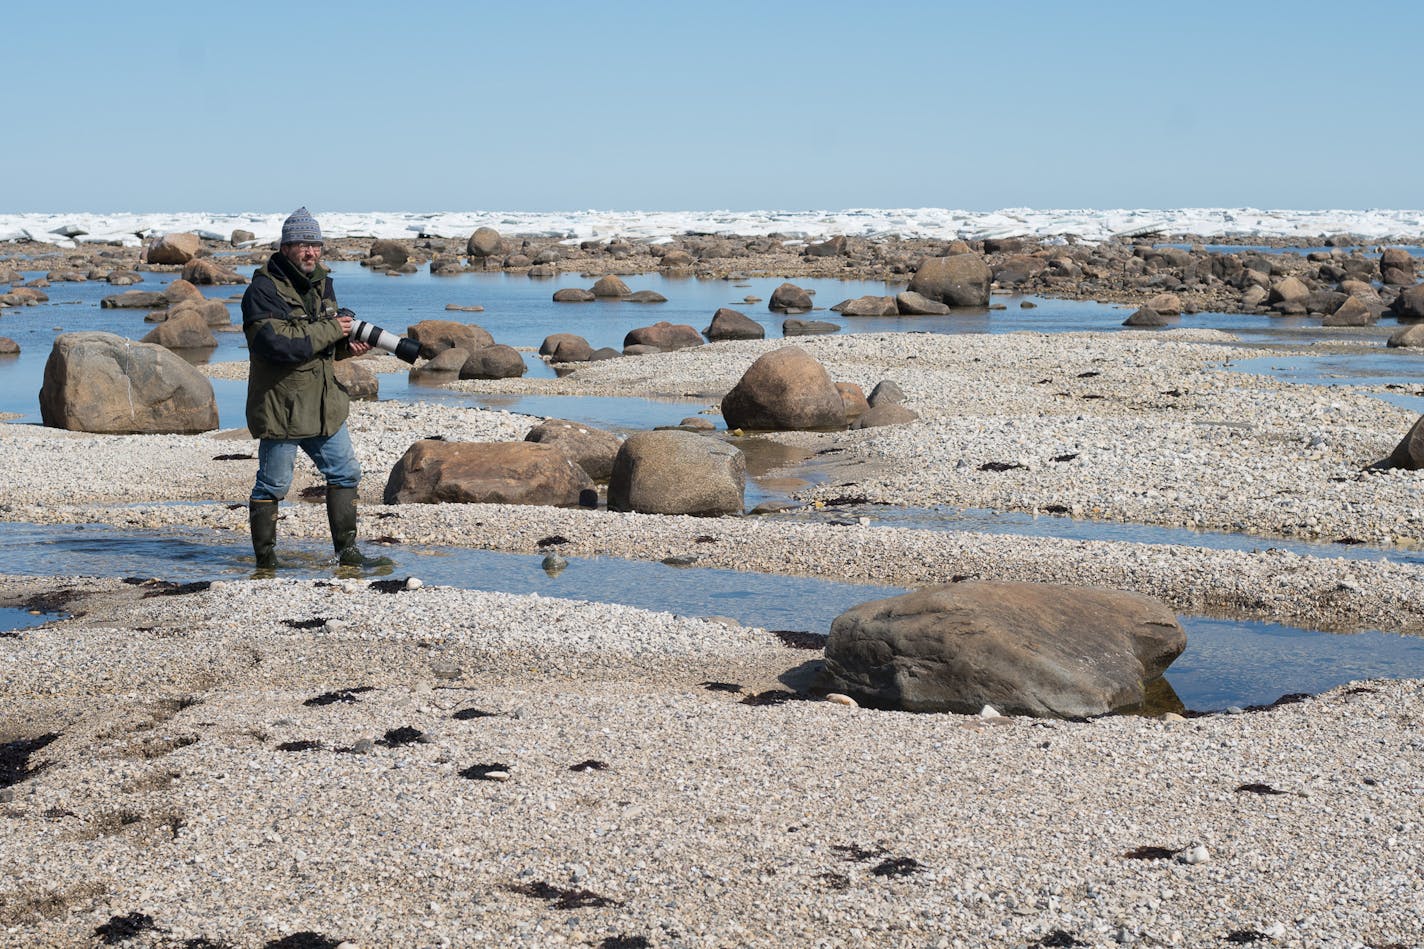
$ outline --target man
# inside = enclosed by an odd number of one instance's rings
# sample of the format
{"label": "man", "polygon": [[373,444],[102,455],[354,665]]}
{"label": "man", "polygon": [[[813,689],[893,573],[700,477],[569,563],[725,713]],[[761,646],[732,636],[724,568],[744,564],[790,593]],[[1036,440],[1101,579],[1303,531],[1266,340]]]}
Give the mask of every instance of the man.
{"label": "man", "polygon": [[348,339],[352,317],[338,308],[329,273],[321,264],[324,242],[317,220],[302,206],[284,221],[278,252],[256,271],[242,298],[243,328],[248,342],[250,365],[246,412],[250,433],[260,440],[256,480],[250,497],[249,522],[258,568],[276,568],[276,526],[279,504],[291,486],[297,448],[307,453],[327,481],[326,506],[335,550],[341,564],[356,566],[390,564],[387,559],[368,560],[355,545],[357,521],[355,503],[361,472],[346,426],[350,397],[335,377],[334,361],[369,351],[369,345]]}

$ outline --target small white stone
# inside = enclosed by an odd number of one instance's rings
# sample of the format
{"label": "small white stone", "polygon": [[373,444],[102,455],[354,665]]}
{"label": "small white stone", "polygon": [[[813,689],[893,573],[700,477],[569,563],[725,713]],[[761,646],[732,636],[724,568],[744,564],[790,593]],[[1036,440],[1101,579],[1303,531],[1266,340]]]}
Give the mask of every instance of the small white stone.
{"label": "small white stone", "polygon": [[487,780],[503,782],[510,780],[510,775],[507,771],[497,770],[486,772],[484,776]]}
{"label": "small white stone", "polygon": [[979,717],[984,718],[996,718],[1000,717],[1000,714],[993,706],[985,704],[979,713]]}
{"label": "small white stone", "polygon": [[831,693],[826,696],[826,701],[836,704],[854,708],[859,706],[854,699],[847,695],[839,693]]}
{"label": "small white stone", "polygon": [[1210,861],[1210,854],[1206,847],[1202,845],[1196,845],[1186,850],[1177,856],[1177,861],[1191,865],[1204,863]]}
{"label": "small white stone", "polygon": [[410,590],[414,590],[419,589],[423,586],[423,582],[420,578],[412,576],[408,578],[405,583],[405,589]]}

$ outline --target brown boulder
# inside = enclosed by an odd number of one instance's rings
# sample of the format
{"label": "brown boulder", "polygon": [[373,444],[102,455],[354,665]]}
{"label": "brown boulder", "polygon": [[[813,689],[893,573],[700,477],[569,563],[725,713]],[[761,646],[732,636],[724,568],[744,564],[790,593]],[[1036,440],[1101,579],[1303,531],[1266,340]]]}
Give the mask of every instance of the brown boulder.
{"label": "brown boulder", "polygon": [[587,474],[563,451],[554,446],[527,442],[454,442],[423,440],[414,442],[392,469],[383,493],[386,504],[423,503],[484,503],[565,506],[576,506],[594,487]]}
{"label": "brown boulder", "polygon": [[201,240],[195,233],[166,233],[147,248],[146,261],[151,264],[176,265],[185,264],[196,256],[201,246]]}
{"label": "brown boulder", "polygon": [[738,449],[713,437],[672,429],[633,433],[621,446],[615,458],[608,485],[608,510],[671,515],[701,515],[738,514],[742,513],[746,476],[745,458]]}
{"label": "brown boulder", "polygon": [[162,322],[142,338],[141,342],[160,345],[172,350],[213,348],[217,346],[217,341],[201,314],[195,310],[189,309]]}
{"label": "brown boulder", "polygon": [[763,339],[765,335],[765,328],[754,320],[739,311],[724,307],[715,312],[709,325],[702,333],[711,341],[746,339]]}
{"label": "brown boulder", "polygon": [[410,258],[410,251],[398,241],[386,239],[377,239],[369,248],[368,257],[379,257],[389,268],[401,268]]}
{"label": "brown boulder", "polygon": [[[857,384],[849,382],[838,382],[834,384],[841,396],[846,421],[853,422],[869,410],[870,406],[862,388]],[[852,423],[852,428],[857,427]]]}
{"label": "brown boulder", "polygon": [[1332,327],[1357,326],[1365,326],[1375,324],[1376,316],[1373,310],[1358,298],[1354,296],[1348,296],[1333,312],[1323,318],[1322,325]]}
{"label": "brown boulder", "polygon": [[419,344],[421,357],[429,359],[446,350],[456,348],[473,352],[485,346],[493,345],[494,341],[490,333],[476,324],[469,324],[446,320],[423,320],[408,327],[406,335]]}
{"label": "brown boulder", "polygon": [[685,324],[673,324],[666,321],[661,321],[653,325],[636,328],[626,333],[624,341],[625,354],[630,346],[650,346],[664,352],[703,345],[704,339],[692,326]]}
{"label": "brown boulder", "polygon": [[1143,306],[1128,317],[1121,325],[1133,327],[1163,327],[1169,325],[1170,321],[1163,315],[1150,306]]}
{"label": "brown boulder", "polygon": [[1387,341],[1387,346],[1394,348],[1424,348],[1424,323],[1416,323],[1403,327],[1392,334]]}
{"label": "brown boulder", "polygon": [[611,476],[614,460],[622,444],[622,439],[614,433],[573,422],[559,419],[547,419],[531,429],[525,437],[527,441],[555,446],[564,451],[594,480],[605,481]]}
{"label": "brown boulder", "polygon": [[105,434],[206,432],[218,428],[218,413],[212,385],[204,374],[166,348],[100,332],[76,332],[58,336],[45,366],[39,399],[43,423],[51,427]]}
{"label": "brown boulder", "polygon": [[182,279],[194,285],[223,285],[246,284],[248,280],[236,272],[215,262],[210,258],[194,258],[183,266]]}
{"label": "brown boulder", "polygon": [[597,298],[617,298],[625,296],[632,292],[625,282],[616,276],[608,275],[599,279],[591,289],[591,293]]}
{"label": "brown boulder", "polygon": [[721,411],[729,429],[778,430],[812,430],[841,429],[845,427],[844,405],[840,394],[824,367],[804,350],[796,346],[787,346],[762,355],[751,365],[738,382],[722,399]]}
{"label": "brown boulder", "polygon": [[473,232],[467,242],[467,255],[476,258],[485,258],[497,255],[501,249],[501,236],[497,230],[489,227],[480,227]]}
{"label": "brown boulder", "polygon": [[1403,289],[1392,303],[1390,308],[1399,319],[1424,319],[1424,283]]}
{"label": "brown boulder", "polygon": [[18,355],[21,351],[17,342],[7,337],[0,337],[0,356],[7,356]]}
{"label": "brown boulder", "polygon": [[908,288],[931,300],[953,307],[984,307],[989,303],[992,274],[987,264],[980,255],[969,253],[945,257],[933,257],[922,260]]}
{"label": "brown boulder", "polygon": [[596,299],[595,294],[591,291],[581,288],[564,288],[555,292],[552,298],[554,302],[590,302]]}
{"label": "brown boulder", "polygon": [[804,320],[792,318],[783,321],[782,332],[784,337],[789,337],[832,334],[838,332],[840,328],[839,324],[818,320]]}
{"label": "brown boulder", "polygon": [[813,306],[811,295],[805,290],[789,282],[785,282],[774,290],[768,303],[768,307],[771,311],[780,312],[805,312],[811,310]]}
{"label": "brown boulder", "polygon": [[361,358],[349,358],[336,361],[334,367],[336,380],[347,392],[349,397],[354,400],[375,401],[379,398],[379,381],[376,373],[366,366]]}
{"label": "brown boulder", "polygon": [[218,327],[231,325],[231,314],[226,304],[222,300],[200,298],[194,299],[185,299],[169,307],[164,318],[170,321],[190,312],[200,316],[208,327]]}
{"label": "brown boulder", "polygon": [[972,715],[988,704],[1003,713],[1053,717],[1095,716],[1142,705],[1146,684],[1157,679],[1186,646],[1186,636],[1169,607],[1150,596],[1102,589],[1045,584],[968,581],[933,587],[856,606],[834,619],[825,651],[826,675],[823,683],[829,690],[846,693],[870,706],[916,711],[946,711]]}

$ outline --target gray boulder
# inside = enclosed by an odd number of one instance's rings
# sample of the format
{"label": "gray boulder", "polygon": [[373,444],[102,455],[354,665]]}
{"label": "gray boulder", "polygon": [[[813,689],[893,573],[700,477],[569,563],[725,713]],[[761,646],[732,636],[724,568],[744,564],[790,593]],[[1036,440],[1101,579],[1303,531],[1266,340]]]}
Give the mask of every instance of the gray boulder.
{"label": "gray boulder", "polygon": [[218,428],[218,413],[213,388],[207,377],[168,348],[150,343],[133,342],[113,334],[98,332],[65,333],[56,339],[44,369],[39,399],[43,424],[50,427],[103,434],[168,433],[188,434],[210,431]]}
{"label": "gray boulder", "polygon": [[796,346],[787,346],[762,355],[751,365],[738,382],[722,399],[721,410],[729,429],[778,430],[817,430],[845,428],[844,404],[840,394],[825,368],[804,350]]}
{"label": "gray boulder", "polygon": [[838,324],[826,321],[789,318],[783,321],[782,332],[784,337],[788,337],[832,334],[838,332],[840,328]]}
{"label": "gray boulder", "polygon": [[1424,348],[1424,323],[1415,323],[1403,327],[1392,334],[1387,341],[1387,346],[1393,348]]}
{"label": "gray boulder", "polygon": [[1400,319],[1424,319],[1424,283],[1403,289],[1390,306],[1391,311]]}
{"label": "gray boulder", "polygon": [[399,268],[409,260],[410,253],[407,247],[398,241],[387,239],[377,239],[369,248],[368,257],[379,257],[388,266],[392,268]]}
{"label": "gray boulder", "polygon": [[611,476],[614,460],[622,444],[622,439],[615,433],[561,419],[547,419],[531,429],[525,437],[526,441],[551,445],[559,448],[567,454],[594,480],[605,481]]}
{"label": "gray boulder", "polygon": [[595,489],[587,474],[561,448],[530,442],[450,442],[435,440],[415,441],[392,469],[383,493],[386,504],[423,503],[487,503],[574,506]]}
{"label": "gray boulder", "polygon": [[919,419],[919,414],[899,402],[883,401],[870,406],[868,410],[852,421],[849,427],[856,430],[909,423]]}
{"label": "gray boulder", "polygon": [[609,478],[608,505],[609,510],[668,515],[713,515],[742,513],[746,476],[745,458],[738,449],[716,438],[673,429],[631,434],[617,452]]}
{"label": "gray boulder", "polygon": [[953,307],[983,307],[989,304],[992,272],[982,257],[976,254],[969,253],[943,257],[931,257],[921,261],[908,289],[929,299]]}
{"label": "gray boulder", "polygon": [[866,705],[915,711],[947,711],[972,715],[988,704],[1003,713],[1053,717],[1100,715],[1141,705],[1146,685],[1156,679],[1185,648],[1186,636],[1171,610],[1160,601],[1144,595],[1093,588],[1031,583],[966,582],[928,588],[856,606],[833,620],[826,650],[826,688],[851,695]]}
{"label": "gray boulder", "polygon": [[1355,327],[1373,325],[1376,321],[1376,314],[1370,307],[1359,298],[1354,296],[1347,296],[1333,312],[1323,318],[1322,325],[1333,327]]}
{"label": "gray boulder", "polygon": [[552,297],[554,302],[591,302],[597,298],[592,291],[581,288],[564,288],[555,292]]}
{"label": "gray boulder", "polygon": [[868,295],[845,301],[831,309],[849,317],[868,317],[895,316],[899,315],[899,309],[896,297],[890,296],[881,296]]}
{"label": "gray boulder", "polygon": [[892,380],[886,379],[877,383],[868,397],[868,402],[871,407],[889,403],[904,403],[907,397],[900,385]]}

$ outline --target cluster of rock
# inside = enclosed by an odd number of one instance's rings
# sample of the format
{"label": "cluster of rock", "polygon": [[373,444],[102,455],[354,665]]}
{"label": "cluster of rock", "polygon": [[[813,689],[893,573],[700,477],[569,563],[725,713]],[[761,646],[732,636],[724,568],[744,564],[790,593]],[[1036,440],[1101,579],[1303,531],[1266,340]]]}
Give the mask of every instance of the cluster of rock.
{"label": "cluster of rock", "polygon": [[657,292],[649,290],[632,291],[622,279],[614,275],[605,275],[597,280],[590,288],[566,288],[556,291],[552,298],[554,302],[568,303],[591,302],[598,300],[618,300],[635,303],[667,303],[667,298]]}
{"label": "cluster of rock", "polygon": [[406,336],[420,345],[420,357],[426,360],[410,369],[410,380],[418,384],[437,385],[456,379],[487,379],[516,378],[523,375],[527,368],[520,353],[510,346],[496,343],[489,332],[476,324],[444,320],[424,320],[407,327]]}

